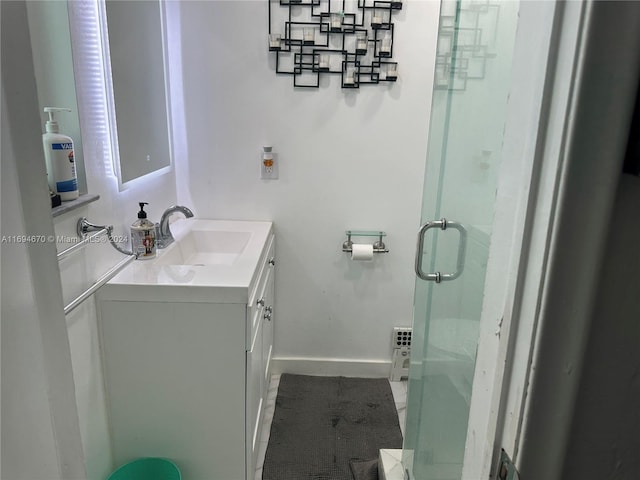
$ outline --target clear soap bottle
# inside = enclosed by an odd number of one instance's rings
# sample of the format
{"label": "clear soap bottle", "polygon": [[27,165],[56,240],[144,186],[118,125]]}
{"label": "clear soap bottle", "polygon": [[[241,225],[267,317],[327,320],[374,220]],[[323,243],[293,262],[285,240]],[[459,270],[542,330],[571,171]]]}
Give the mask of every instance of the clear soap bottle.
{"label": "clear soap bottle", "polygon": [[147,214],[144,210],[144,206],[149,204],[145,202],[139,202],[140,210],[137,215],[138,219],[131,226],[131,241],[133,253],[138,255],[137,259],[141,260],[155,258],[156,253],[155,225],[147,219]]}

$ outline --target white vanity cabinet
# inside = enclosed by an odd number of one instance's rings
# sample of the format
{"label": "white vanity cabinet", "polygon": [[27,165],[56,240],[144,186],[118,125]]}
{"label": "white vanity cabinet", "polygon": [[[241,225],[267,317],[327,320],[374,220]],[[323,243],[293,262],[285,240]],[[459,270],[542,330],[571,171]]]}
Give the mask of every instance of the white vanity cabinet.
{"label": "white vanity cabinet", "polygon": [[[270,227],[257,262],[244,291],[235,283],[227,293],[215,289],[209,294],[204,287],[191,284],[165,288],[161,293],[140,283],[136,285],[126,284],[127,275],[103,287],[99,297],[100,333],[113,454],[116,466],[140,457],[155,456],[170,458],[178,465],[185,480],[248,480],[254,478],[257,453],[260,442],[263,409],[266,399],[273,346],[275,250],[275,241]],[[188,278],[189,266],[172,269],[172,274]],[[138,269],[148,268],[150,272],[168,268],[136,265]]]}

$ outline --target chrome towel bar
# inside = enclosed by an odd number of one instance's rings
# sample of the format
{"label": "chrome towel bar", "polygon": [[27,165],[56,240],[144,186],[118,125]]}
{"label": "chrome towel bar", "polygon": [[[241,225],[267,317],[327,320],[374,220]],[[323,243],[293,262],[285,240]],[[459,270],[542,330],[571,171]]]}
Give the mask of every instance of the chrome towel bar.
{"label": "chrome towel bar", "polygon": [[105,284],[131,262],[136,259],[136,255],[131,255],[121,261],[109,270],[103,275],[90,287],[84,292],[66,306],[65,305],[64,312],[67,315],[93,294],[101,287]]}
{"label": "chrome towel bar", "polygon": [[57,256],[58,260],[61,260],[71,254],[85,246],[86,244],[90,243],[100,236],[108,233],[108,228],[103,228],[91,235],[84,236],[82,240],[68,248],[58,253]]}
{"label": "chrome towel bar", "polygon": [[126,250],[118,245],[114,239],[112,235],[113,227],[112,225],[97,225],[90,222],[85,217],[81,217],[77,223],[77,235],[80,237],[84,237],[90,232],[105,230],[110,243],[116,250],[125,255],[134,255],[134,252]]}
{"label": "chrome towel bar", "polygon": [[[93,294],[130,263],[137,258],[137,254],[123,249],[114,240],[112,234],[113,226],[103,225],[97,225],[90,222],[83,216],[77,221],[77,234],[82,240],[70,247],[58,253],[57,258],[60,260],[80,249],[100,236],[106,234],[112,246],[127,257],[111,268],[86,290],[80,295],[64,307],[64,313],[67,315]],[[90,232],[96,232],[89,235],[87,234]]]}

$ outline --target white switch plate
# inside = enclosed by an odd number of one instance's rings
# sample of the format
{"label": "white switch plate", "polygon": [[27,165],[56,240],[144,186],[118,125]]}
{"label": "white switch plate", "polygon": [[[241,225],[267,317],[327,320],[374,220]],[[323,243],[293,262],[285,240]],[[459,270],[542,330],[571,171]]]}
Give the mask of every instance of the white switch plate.
{"label": "white switch plate", "polygon": [[262,179],[278,179],[278,163],[277,154],[273,152],[272,165],[270,166],[265,164],[265,160],[261,154],[260,159],[260,166],[261,170],[260,177]]}

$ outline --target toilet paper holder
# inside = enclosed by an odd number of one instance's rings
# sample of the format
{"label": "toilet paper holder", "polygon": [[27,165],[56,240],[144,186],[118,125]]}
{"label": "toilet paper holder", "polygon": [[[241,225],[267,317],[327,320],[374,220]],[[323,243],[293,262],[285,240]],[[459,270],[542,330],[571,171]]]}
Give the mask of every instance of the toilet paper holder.
{"label": "toilet paper holder", "polygon": [[388,253],[389,251],[386,247],[385,243],[383,242],[383,238],[387,234],[383,231],[368,231],[348,230],[344,233],[347,235],[347,240],[343,242],[342,249],[343,252],[351,253],[353,250],[353,241],[351,240],[352,236],[355,237],[379,237],[373,244],[373,253]]}

